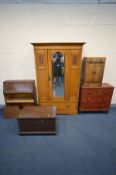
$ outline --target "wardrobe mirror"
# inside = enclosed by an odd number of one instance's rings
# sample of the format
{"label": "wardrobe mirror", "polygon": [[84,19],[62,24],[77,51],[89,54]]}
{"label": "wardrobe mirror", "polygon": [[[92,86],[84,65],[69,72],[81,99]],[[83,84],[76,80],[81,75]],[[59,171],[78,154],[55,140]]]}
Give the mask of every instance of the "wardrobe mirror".
{"label": "wardrobe mirror", "polygon": [[53,97],[63,97],[64,95],[64,57],[65,57],[63,53],[59,51],[58,51],[52,54],[52,89]]}

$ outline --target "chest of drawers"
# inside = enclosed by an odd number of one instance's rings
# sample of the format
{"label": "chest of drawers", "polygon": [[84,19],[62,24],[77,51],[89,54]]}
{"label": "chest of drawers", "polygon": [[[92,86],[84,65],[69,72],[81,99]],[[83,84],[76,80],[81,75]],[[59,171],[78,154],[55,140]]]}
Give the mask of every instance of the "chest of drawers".
{"label": "chest of drawers", "polygon": [[101,111],[108,112],[110,107],[112,96],[114,88],[114,87],[107,83],[104,83],[100,86],[95,86],[91,85],[87,86],[81,86],[80,92],[79,103],[79,110],[80,112],[85,111]]}

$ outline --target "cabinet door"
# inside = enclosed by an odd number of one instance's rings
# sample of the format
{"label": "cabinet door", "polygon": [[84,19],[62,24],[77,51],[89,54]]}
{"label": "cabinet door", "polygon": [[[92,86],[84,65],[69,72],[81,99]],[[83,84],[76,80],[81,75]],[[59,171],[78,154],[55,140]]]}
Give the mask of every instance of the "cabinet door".
{"label": "cabinet door", "polygon": [[49,80],[48,73],[48,63],[47,54],[47,50],[35,50],[35,60],[36,70],[37,84],[38,100],[41,101],[49,101],[49,87],[48,78]]}
{"label": "cabinet door", "polygon": [[68,76],[67,74],[68,80],[68,97],[73,100],[74,99],[76,99],[77,101],[78,97],[80,84],[80,72],[81,56],[81,50],[69,50],[68,57]]}
{"label": "cabinet door", "polygon": [[95,57],[97,58],[91,57],[92,58],[87,57],[89,58],[85,58],[85,62],[84,67],[85,65],[84,78],[84,83],[101,83],[102,81],[104,69],[105,61],[106,58],[102,57],[97,57],[99,58]]}
{"label": "cabinet door", "polygon": [[86,62],[85,69],[84,82],[85,83],[93,83],[94,81],[94,76],[95,68],[95,64],[92,62]]}
{"label": "cabinet door", "polygon": [[93,82],[96,83],[101,83],[102,81],[104,69],[104,62],[97,62],[94,64],[94,68],[95,68],[93,72],[93,77],[94,75]]}

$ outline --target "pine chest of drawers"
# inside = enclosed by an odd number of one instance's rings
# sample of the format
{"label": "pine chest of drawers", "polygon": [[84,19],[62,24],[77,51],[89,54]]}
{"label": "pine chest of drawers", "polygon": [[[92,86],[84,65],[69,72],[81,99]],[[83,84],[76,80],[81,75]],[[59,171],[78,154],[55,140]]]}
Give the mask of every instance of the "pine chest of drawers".
{"label": "pine chest of drawers", "polygon": [[114,88],[114,87],[107,83],[104,83],[100,86],[91,85],[87,86],[81,86],[80,92],[79,103],[79,110],[80,112],[87,111],[101,111],[108,112],[110,107],[112,96]]}

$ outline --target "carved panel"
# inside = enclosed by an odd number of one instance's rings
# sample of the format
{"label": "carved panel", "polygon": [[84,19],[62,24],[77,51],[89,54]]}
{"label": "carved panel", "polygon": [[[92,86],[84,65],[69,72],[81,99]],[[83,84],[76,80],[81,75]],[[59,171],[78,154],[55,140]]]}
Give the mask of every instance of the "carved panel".
{"label": "carved panel", "polygon": [[42,65],[44,64],[44,56],[43,55],[39,55],[39,64]]}
{"label": "carved panel", "polygon": [[77,65],[77,55],[73,55],[72,58],[72,65]]}

